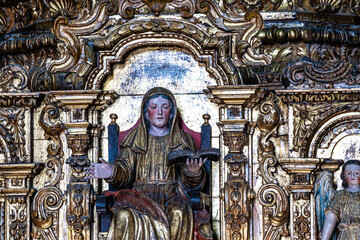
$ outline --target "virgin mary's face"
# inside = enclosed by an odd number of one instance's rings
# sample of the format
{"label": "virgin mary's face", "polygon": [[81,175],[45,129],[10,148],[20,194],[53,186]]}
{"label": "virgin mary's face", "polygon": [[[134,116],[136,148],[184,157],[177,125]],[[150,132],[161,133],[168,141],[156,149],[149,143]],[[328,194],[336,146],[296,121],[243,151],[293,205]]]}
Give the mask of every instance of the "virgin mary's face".
{"label": "virgin mary's face", "polygon": [[151,125],[152,125],[158,128],[162,128],[167,127],[167,124],[169,120],[171,112],[171,108],[170,101],[160,96],[159,97],[151,99],[150,99],[147,110],[146,115]]}
{"label": "virgin mary's face", "polygon": [[349,186],[359,186],[360,184],[360,167],[359,165],[351,164],[345,167],[344,173],[344,177]]}

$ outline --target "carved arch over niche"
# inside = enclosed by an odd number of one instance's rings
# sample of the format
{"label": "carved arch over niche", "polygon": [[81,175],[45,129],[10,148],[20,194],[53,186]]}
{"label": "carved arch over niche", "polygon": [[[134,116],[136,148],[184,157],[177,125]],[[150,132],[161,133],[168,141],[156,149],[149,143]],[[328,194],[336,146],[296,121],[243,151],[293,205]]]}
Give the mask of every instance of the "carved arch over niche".
{"label": "carved arch over niche", "polygon": [[351,146],[350,142],[344,139],[356,135],[359,139],[360,135],[360,111],[348,111],[350,112],[345,112],[332,116],[325,121],[314,135],[310,142],[308,152],[308,156],[314,158],[318,157],[325,158],[334,158],[334,153],[339,143],[340,145],[342,141],[347,146],[343,146],[346,150],[344,154],[337,154],[340,155],[344,155],[345,160],[355,158],[356,154],[351,154],[351,150],[355,146]]}
{"label": "carved arch over niche", "polygon": [[[133,23],[120,26],[109,35],[110,37],[99,38],[94,41],[94,45],[99,48],[99,61],[98,66],[93,69],[90,74],[86,85],[86,89],[100,89],[102,82],[111,71],[111,64],[116,63],[122,63],[126,55],[130,52],[139,48],[157,46],[161,46],[169,48],[176,47],[184,49],[192,55],[196,61],[205,64],[207,70],[214,79],[216,79],[217,85],[234,85],[241,81],[241,77],[229,55],[228,56],[230,37],[211,37],[201,29],[193,25],[175,20],[161,20],[153,18],[152,20],[137,21]],[[166,32],[159,33],[160,31],[166,29]]]}
{"label": "carved arch over niche", "polygon": [[[310,103],[307,105],[300,105],[296,119],[297,117],[296,123],[300,126],[304,125],[306,121],[311,121],[310,125],[300,132],[297,133],[298,143],[299,148],[301,157],[315,157],[316,152],[314,156],[315,149],[321,142],[321,136],[319,136],[320,131],[328,124],[331,124],[332,120],[338,118],[337,115],[345,114],[351,112],[358,112],[360,108],[359,104],[346,102],[340,103],[324,103],[314,104]],[[330,126],[327,127],[331,128]]]}
{"label": "carved arch over niche", "polygon": [[[205,63],[208,71],[217,81],[218,85],[234,85],[243,84],[239,70],[239,66],[262,65],[271,64],[271,57],[260,53],[256,50],[260,44],[257,35],[263,27],[263,22],[259,13],[249,12],[242,16],[230,17],[223,13],[215,2],[204,2],[197,4],[191,16],[184,18],[182,14],[178,15],[162,15],[158,17],[147,15],[145,19],[143,16],[133,16],[123,17],[123,7],[120,3],[106,0],[100,3],[90,15],[80,15],[77,19],[70,20],[65,17],[57,18],[54,25],[54,34],[60,40],[59,47],[59,59],[49,61],[46,66],[51,73],[69,72],[73,73],[78,86],[84,86],[88,90],[100,89],[102,81],[110,71],[110,63],[115,62],[121,62],[125,54],[133,49],[151,46],[180,47],[186,49],[200,62]],[[195,16],[195,12],[199,14]]]}

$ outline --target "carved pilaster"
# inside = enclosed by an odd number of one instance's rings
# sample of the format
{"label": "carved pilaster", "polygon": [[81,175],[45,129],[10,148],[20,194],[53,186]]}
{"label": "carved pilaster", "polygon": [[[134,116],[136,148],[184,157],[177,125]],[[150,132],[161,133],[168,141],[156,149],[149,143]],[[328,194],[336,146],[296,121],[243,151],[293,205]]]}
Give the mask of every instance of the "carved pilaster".
{"label": "carved pilaster", "polygon": [[336,170],[343,162],[338,160],[326,161],[324,159],[310,158],[290,158],[288,159],[280,159],[279,161],[282,168],[290,175],[291,181],[287,189],[291,192],[290,197],[291,206],[290,209],[290,224],[292,239],[309,239],[313,236],[316,236],[315,207],[315,202],[313,194],[313,186],[316,174],[322,170]]}
{"label": "carved pilaster", "polygon": [[[252,165],[248,163],[251,156],[248,151],[244,151],[244,147],[248,145],[251,137],[252,131],[255,124],[249,121],[249,108],[262,99],[264,91],[258,87],[250,86],[219,86],[217,87],[209,87],[208,94],[210,100],[220,105],[220,121],[218,124],[222,133],[224,144],[228,149],[228,154],[225,158],[225,174],[226,178],[223,184],[222,195],[224,202],[224,219],[221,220],[225,223],[224,230],[225,234],[224,239],[251,239],[250,233],[251,211],[252,201],[255,197],[255,193],[252,191],[248,181],[253,177],[246,174],[251,172]],[[244,152],[249,154],[245,156]]]}
{"label": "carved pilaster", "polygon": [[33,194],[32,184],[31,183],[34,176],[38,173],[41,168],[40,164],[0,164],[0,229],[2,229],[0,236],[1,238],[15,240],[23,240],[30,239],[30,198]]}
{"label": "carved pilaster", "polygon": [[[94,133],[98,132],[99,125],[99,116],[97,111],[101,111],[114,101],[117,96],[114,92],[108,91],[74,91],[62,92],[53,92],[47,97],[55,104],[60,107],[65,111],[66,119],[64,125],[66,132],[67,147],[71,152],[71,156],[67,157],[66,162],[70,167],[69,177],[70,181],[67,186],[66,196],[67,202],[66,220],[68,225],[68,235],[70,240],[79,240],[77,239],[89,240],[93,238],[91,234],[96,234],[96,230],[92,233],[92,221],[93,217],[92,212],[94,195],[93,186],[85,177],[84,172],[84,167],[90,166],[90,160],[88,152],[90,148],[93,151],[91,155],[96,157],[93,160],[97,162],[98,148],[92,149],[94,142],[98,141],[99,135]],[[58,128],[55,130],[61,130]]]}
{"label": "carved pilaster", "polygon": [[228,165],[228,175],[224,187],[225,214],[226,232],[226,239],[250,239],[249,224],[251,216],[251,202],[255,197],[255,193],[250,189],[248,184],[244,179],[245,167],[245,163],[247,163],[247,158],[242,154],[230,154],[226,157],[225,161]]}

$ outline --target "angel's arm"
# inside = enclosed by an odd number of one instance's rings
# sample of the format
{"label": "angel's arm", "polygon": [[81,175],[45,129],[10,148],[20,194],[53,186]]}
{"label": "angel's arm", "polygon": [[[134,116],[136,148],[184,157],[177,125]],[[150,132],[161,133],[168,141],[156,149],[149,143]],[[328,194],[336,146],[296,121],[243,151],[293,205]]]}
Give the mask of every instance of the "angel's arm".
{"label": "angel's arm", "polygon": [[321,240],[329,240],[333,232],[338,221],[338,219],[336,215],[330,211],[326,213],[326,215],[323,227],[321,234]]}

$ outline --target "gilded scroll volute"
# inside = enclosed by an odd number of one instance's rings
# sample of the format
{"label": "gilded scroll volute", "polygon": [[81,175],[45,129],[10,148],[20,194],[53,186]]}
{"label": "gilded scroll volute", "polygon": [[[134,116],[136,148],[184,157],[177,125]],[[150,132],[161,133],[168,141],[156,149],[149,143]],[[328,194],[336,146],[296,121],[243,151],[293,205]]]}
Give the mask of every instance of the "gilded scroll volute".
{"label": "gilded scroll volute", "polygon": [[282,117],[279,105],[280,102],[276,95],[270,92],[258,106],[260,114],[257,120],[257,126],[260,130],[259,143],[260,150],[258,155],[260,164],[259,167],[258,172],[263,179],[263,184],[257,192],[257,196],[260,203],[263,207],[263,215],[264,239],[277,239],[283,236],[288,236],[289,234],[288,224],[289,218],[289,200],[286,192],[279,184],[275,174],[277,172],[278,160],[275,150],[275,146],[272,137],[276,136]]}

